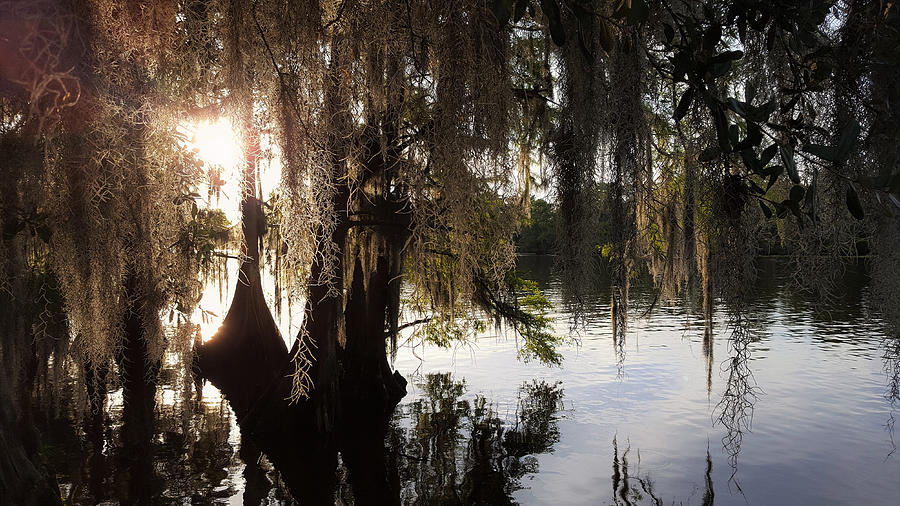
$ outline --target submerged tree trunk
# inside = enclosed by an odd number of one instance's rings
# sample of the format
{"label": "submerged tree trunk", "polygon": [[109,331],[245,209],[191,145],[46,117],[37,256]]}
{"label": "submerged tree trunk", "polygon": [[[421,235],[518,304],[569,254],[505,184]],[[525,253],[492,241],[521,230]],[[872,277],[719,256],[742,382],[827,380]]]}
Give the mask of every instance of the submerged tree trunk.
{"label": "submerged tree trunk", "polygon": [[[136,295],[137,277],[132,274],[126,282],[126,296],[136,299],[127,306],[124,318],[123,341],[116,358],[122,384],[123,402],[123,423],[121,431],[121,448],[119,466],[126,481],[126,496],[130,504],[150,504],[154,494],[153,486],[154,474],[151,452],[155,426],[156,393],[161,363],[159,359],[152,357],[147,333],[154,323],[144,321],[145,313],[140,305],[143,298]],[[105,388],[96,390],[96,396],[105,395]],[[96,371],[101,376],[100,383],[104,382],[105,371]]]}
{"label": "submerged tree trunk", "polygon": [[0,160],[5,164],[0,170],[0,255],[0,283],[5,285],[0,291],[0,406],[0,502],[15,504],[59,504],[58,487],[52,472],[44,465],[40,452],[40,436],[35,426],[32,414],[32,404],[35,380],[39,365],[36,350],[36,340],[33,329],[34,316],[40,313],[35,295],[25,282],[30,268],[24,254],[24,224],[18,221],[25,205],[20,197],[21,186],[29,163],[40,166],[40,151],[26,139],[14,139],[4,136],[0,140]]}
{"label": "submerged tree trunk", "polygon": [[[406,381],[389,366],[385,340],[396,333],[399,314],[400,252],[408,234],[409,217],[398,213],[400,198],[393,195],[392,175],[398,156],[398,111],[391,108],[381,117],[370,117],[364,133],[368,141],[366,162],[355,178],[348,175],[346,133],[357,128],[349,114],[344,64],[353,60],[339,37],[335,37],[324,97],[330,134],[327,141],[330,170],[316,188],[323,212],[331,213],[335,221],[310,227],[316,236],[317,250],[312,258],[302,327],[289,353],[265,302],[260,282],[259,224],[264,222],[257,198],[248,191],[242,201],[246,260],[241,267],[241,280],[222,326],[212,339],[198,348],[195,363],[201,375],[211,380],[233,404],[244,435],[250,437],[277,467],[297,498],[314,504],[334,502],[338,451],[343,454],[358,502],[381,504],[399,501],[399,490],[390,493],[383,471],[384,438],[392,411],[405,392]],[[244,189],[255,189],[255,149],[249,149],[244,175]],[[241,73],[233,75],[236,88],[246,84]],[[401,103],[404,94],[398,88],[392,100]],[[298,365],[306,376],[295,376]]]}
{"label": "submerged tree trunk", "polygon": [[241,266],[238,281],[232,303],[220,328],[212,338],[195,350],[194,364],[197,371],[202,377],[209,380],[223,392],[230,402],[239,420],[252,412],[258,399],[288,374],[289,356],[276,324],[266,304],[260,281],[258,269],[254,260],[246,260]]}
{"label": "submerged tree trunk", "polygon": [[[405,379],[391,371],[386,352],[386,337],[397,325],[399,298],[400,251],[405,235],[395,233],[383,234],[368,230],[353,230],[347,212],[350,191],[336,191],[333,197],[340,221],[329,237],[343,259],[329,283],[319,282],[326,267],[325,253],[317,254],[313,262],[302,330],[289,353],[267,306],[261,285],[258,242],[262,214],[255,196],[246,194],[243,202],[244,260],[232,303],[219,331],[195,351],[196,371],[220,389],[230,402],[237,415],[244,436],[251,438],[275,465],[297,498],[314,503],[333,502],[338,451],[344,455],[358,501],[379,504],[395,501],[383,471],[384,439],[393,408],[405,393]],[[309,373],[314,386],[306,398],[290,404],[293,392],[293,360],[300,346],[309,344],[313,359]],[[245,187],[255,188],[252,168],[245,171]],[[344,293],[345,277],[350,284]]]}
{"label": "submerged tree trunk", "polygon": [[[336,483],[337,453],[341,452],[350,471],[355,494],[360,504],[384,504],[399,501],[399,492],[386,481],[384,470],[384,438],[394,406],[405,393],[405,380],[390,369],[386,354],[385,330],[392,290],[389,261],[380,255],[372,272],[365,271],[361,259],[354,261],[353,279],[343,315],[346,325],[346,346],[342,348],[335,337],[329,345],[327,336],[337,336],[339,301],[320,286],[311,288],[307,310],[306,332],[316,340],[315,386],[309,397],[294,404],[289,403],[292,387],[290,360],[286,349],[267,355],[265,343],[280,338],[274,324],[266,334],[256,318],[240,318],[240,311],[248,311],[246,304],[237,294],[223,326],[213,339],[201,347],[198,353],[198,370],[224,392],[237,413],[244,436],[252,439],[274,464],[296,497],[314,504],[332,502]],[[255,300],[250,310],[264,309],[262,321],[269,321],[261,290],[239,285],[238,290]],[[241,321],[241,327],[229,327],[233,321]]]}
{"label": "submerged tree trunk", "polygon": [[[123,434],[125,446],[139,445],[153,434],[155,399],[160,362],[151,359],[144,333],[145,324],[139,307],[133,302],[125,312],[123,342],[117,360],[123,388]],[[126,294],[132,296],[136,282],[133,277],[126,282]],[[101,391],[95,395],[104,395]]]}
{"label": "submerged tree trunk", "polygon": [[341,352],[341,397],[342,415],[339,430],[339,447],[350,474],[354,494],[360,504],[399,504],[399,490],[394,490],[386,472],[384,439],[394,407],[405,394],[406,380],[397,372],[392,372],[386,356],[386,331],[391,320],[394,286],[400,282],[394,273],[400,270],[398,265],[392,265],[400,256],[391,254],[390,248],[397,246],[373,233],[364,232],[357,235],[355,243],[361,248],[352,263],[353,272],[345,312],[347,340]]}
{"label": "submerged tree trunk", "polygon": [[[384,470],[384,438],[393,409],[405,393],[406,380],[391,370],[387,357],[387,338],[397,327],[400,274],[400,249],[405,238],[402,228],[380,232],[368,227],[356,231],[345,210],[330,238],[343,258],[330,284],[312,283],[308,292],[303,327],[291,351],[287,350],[266,304],[260,283],[255,223],[260,221],[253,208],[255,197],[245,201],[244,226],[248,259],[241,265],[241,281],[221,328],[212,339],[197,349],[195,363],[199,373],[221,389],[236,411],[242,431],[271,459],[297,498],[314,503],[334,501],[338,452],[342,453],[359,504],[381,504],[399,502],[399,490],[386,480]],[[306,398],[290,404],[293,391],[293,357],[306,338],[314,359],[309,373],[314,386]],[[309,278],[319,280],[325,267],[324,255],[316,255]],[[347,209],[349,192],[338,191],[334,197],[335,207]]]}
{"label": "submerged tree trunk", "polygon": [[286,346],[266,302],[261,284],[259,240],[264,219],[259,200],[256,196],[256,159],[258,148],[252,141],[244,171],[242,210],[243,250],[244,258],[240,267],[238,280],[232,302],[221,326],[212,338],[195,350],[195,366],[203,377],[210,380],[227,396],[240,420],[252,412],[258,399],[268,390],[274,387],[287,373],[289,359]]}
{"label": "submerged tree trunk", "polygon": [[33,339],[23,324],[26,318],[24,314],[14,314],[25,308],[20,303],[4,296],[0,300],[1,311],[5,313],[0,318],[0,356],[5,370],[0,373],[0,498],[3,503],[27,505],[59,504],[59,495],[53,472],[46,466],[40,453],[39,435],[33,422],[31,405],[36,364]]}

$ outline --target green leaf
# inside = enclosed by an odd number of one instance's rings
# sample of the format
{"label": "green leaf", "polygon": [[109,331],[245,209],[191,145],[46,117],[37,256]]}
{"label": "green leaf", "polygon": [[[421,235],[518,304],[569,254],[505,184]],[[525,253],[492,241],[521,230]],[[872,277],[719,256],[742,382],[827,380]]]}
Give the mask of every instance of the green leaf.
{"label": "green leaf", "polygon": [[776,216],[779,218],[784,218],[787,214],[789,210],[787,204],[787,203],[791,201],[784,201],[776,204]]}
{"label": "green leaf", "polygon": [[744,54],[741,50],[734,50],[732,51],[726,51],[722,53],[716,55],[710,58],[710,63],[714,63],[729,62],[743,58]]}
{"label": "green leaf", "polygon": [[675,34],[674,28],[670,25],[668,24],[664,24],[663,29],[664,31],[664,35],[667,42],[670,43],[673,41]]}
{"label": "green leaf", "polygon": [[729,124],[728,131],[729,139],[734,151],[737,151],[736,146],[739,141],[739,135],[740,131],[737,124]]}
{"label": "green leaf", "polygon": [[722,26],[714,22],[709,28],[703,35],[703,48],[710,51],[713,50],[718,43],[721,39],[722,35]]}
{"label": "green leaf", "polygon": [[759,175],[768,176],[774,175],[779,176],[784,172],[784,167],[780,165],[773,165],[759,171]]}
{"label": "green leaf", "polygon": [[831,162],[838,160],[837,151],[835,148],[818,144],[807,144],[803,147],[803,151],[813,155],[819,158]]}
{"label": "green leaf", "polygon": [[770,207],[761,200],[758,201],[760,207],[764,214],[767,219],[771,219],[773,216],[773,212]]}
{"label": "green leaf", "polygon": [[806,191],[804,201],[804,206],[811,219],[815,222],[817,218],[817,209],[815,196],[817,191],[818,183],[818,170],[814,170],[811,183]]}
{"label": "green leaf", "polygon": [[767,165],[774,157],[778,152],[778,147],[776,144],[772,144],[763,150],[760,157],[760,161],[762,165]]}
{"label": "green leaf", "polygon": [[728,97],[728,104],[729,108],[741,116],[745,116],[746,112],[744,108],[747,104],[739,101],[732,97]]}
{"label": "green leaf", "polygon": [[836,161],[844,161],[849,157],[859,137],[861,129],[859,124],[856,120],[852,120],[845,125],[840,134],[836,148]]}
{"label": "green leaf", "polygon": [[689,87],[684,93],[678,103],[673,115],[673,118],[676,122],[681,120],[687,113],[692,101],[694,92],[694,87]]}
{"label": "green leaf", "polygon": [[801,202],[805,194],[805,187],[798,185],[794,185],[791,189],[789,195],[791,202],[798,204]]}
{"label": "green leaf", "polygon": [[798,220],[799,225],[802,227],[803,224],[802,217],[798,202],[791,200],[786,200],[785,204],[791,212]]}
{"label": "green leaf", "polygon": [[786,113],[790,110],[796,105],[800,98],[801,94],[796,94],[786,103],[780,107],[780,111],[782,114]]}
{"label": "green leaf", "polygon": [[788,146],[780,146],[780,154],[785,167],[786,167],[790,179],[794,184],[798,184],[801,182],[797,168],[794,161],[794,157],[792,149]]}
{"label": "green leaf", "polygon": [[691,55],[685,51],[678,51],[671,58],[673,78],[676,82],[685,80],[685,76],[692,70],[692,62]]}
{"label": "green leaf", "polygon": [[711,62],[708,67],[706,73],[706,79],[709,80],[724,76],[730,72],[732,64],[731,61],[722,61],[718,62]]}
{"label": "green leaf", "polygon": [[718,54],[710,58],[706,70],[706,79],[709,80],[724,76],[730,72],[733,62],[743,57],[744,53],[738,50],[733,51],[727,51]]}
{"label": "green leaf", "polygon": [[759,186],[755,181],[751,180],[748,179],[749,186],[751,191],[759,195],[764,195],[767,191]]}
{"label": "green leaf", "polygon": [[767,185],[766,190],[767,191],[776,183],[778,179],[784,171],[783,167],[779,165],[774,165],[776,166],[771,166],[759,171],[759,174],[763,176],[768,176],[769,178]]}
{"label": "green leaf", "polygon": [[715,105],[713,112],[719,147],[722,153],[728,153],[731,151],[730,146],[731,146],[729,138],[729,124],[724,110],[721,106]]}
{"label": "green leaf", "polygon": [[754,151],[751,149],[744,149],[740,151],[741,158],[749,172],[758,173],[762,168],[756,156]]}
{"label": "green leaf", "polygon": [[777,103],[773,100],[771,100],[757,107],[748,104],[746,118],[751,121],[762,123],[767,121],[777,108]]}
{"label": "green leaf", "polygon": [[541,0],[541,7],[548,20],[549,29],[553,43],[560,47],[565,44],[566,40],[565,32],[561,21],[559,5],[557,0]]}
{"label": "green leaf", "polygon": [[751,104],[756,95],[756,87],[751,83],[746,83],[744,90],[744,99],[746,103]]}
{"label": "green leaf", "polygon": [[[736,150],[742,150],[758,146],[761,144],[763,138],[760,129],[754,124],[748,122],[747,129],[747,137],[737,144],[734,149]],[[763,162],[761,165],[765,165]]]}
{"label": "green leaf", "polygon": [[853,186],[849,184],[846,194],[846,204],[848,209],[853,217],[858,220],[862,220],[865,215],[857,193]]}

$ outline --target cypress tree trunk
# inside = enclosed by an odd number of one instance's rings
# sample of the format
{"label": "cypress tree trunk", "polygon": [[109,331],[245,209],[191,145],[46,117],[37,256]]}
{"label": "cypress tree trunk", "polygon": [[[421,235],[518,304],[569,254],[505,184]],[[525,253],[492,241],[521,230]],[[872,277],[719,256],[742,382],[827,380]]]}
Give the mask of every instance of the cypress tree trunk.
{"label": "cypress tree trunk", "polygon": [[[137,303],[132,303],[125,313],[123,342],[117,360],[123,387],[123,416],[124,420],[123,431],[124,443],[126,447],[134,445],[140,447],[152,437],[154,421],[155,397],[159,370],[161,365],[158,360],[150,361],[147,340],[144,334],[145,323]],[[136,279],[132,276],[126,283],[126,294],[130,297],[135,293]]]}
{"label": "cypress tree trunk", "polygon": [[392,373],[386,354],[386,339],[388,330],[391,326],[392,300],[395,284],[399,284],[399,279],[392,275],[399,267],[390,264],[395,257],[389,249],[398,246],[384,240],[376,233],[362,232],[356,241],[368,247],[360,247],[360,254],[354,258],[352,279],[345,311],[347,342],[341,353],[341,423],[339,427],[339,448],[349,471],[354,494],[360,504],[399,504],[399,490],[389,482],[385,461],[385,438],[393,409],[405,393],[406,380],[396,372]]}
{"label": "cypress tree trunk", "polygon": [[32,315],[38,314],[31,291],[27,288],[25,280],[27,269],[20,238],[25,235],[18,225],[18,214],[22,205],[19,195],[24,165],[29,162],[34,163],[39,154],[28,142],[4,138],[0,144],[0,162],[13,161],[0,168],[0,226],[0,278],[8,281],[11,285],[0,291],[0,414],[0,502],[14,504],[59,504],[59,492],[53,474],[45,465],[39,453],[40,442],[32,414],[32,403],[34,383],[38,368],[35,339],[32,333]]}
{"label": "cypress tree trunk", "polygon": [[50,472],[41,465],[40,460],[27,450],[22,435],[21,428],[16,419],[17,408],[7,390],[7,382],[0,382],[0,496],[5,504],[33,505],[60,504],[58,487]]}
{"label": "cypress tree trunk", "polygon": [[[405,393],[406,380],[391,370],[387,357],[386,337],[398,327],[400,251],[405,234],[372,230],[352,231],[347,212],[339,212],[341,219],[330,237],[346,260],[338,267],[351,266],[349,287],[344,295],[325,284],[310,285],[302,331],[314,341],[312,375],[314,386],[308,398],[291,405],[291,358],[300,346],[298,339],[290,353],[285,349],[260,287],[254,224],[261,220],[245,201],[244,226],[248,260],[241,266],[241,277],[230,309],[218,333],[196,351],[195,363],[200,374],[222,390],[236,412],[244,436],[251,438],[276,466],[297,498],[314,503],[332,502],[336,483],[337,452],[342,452],[358,502],[377,504],[398,502],[400,490],[386,481],[384,466],[384,438],[393,409]],[[317,281],[325,267],[322,252],[312,264],[310,278]],[[347,207],[348,191],[338,191],[334,197],[336,206]],[[343,287],[348,273],[339,268],[331,286]]]}
{"label": "cypress tree trunk", "polygon": [[[258,225],[264,220],[255,197],[246,193],[242,202],[246,260],[241,267],[241,279],[226,318],[216,335],[197,350],[195,363],[201,375],[211,380],[228,398],[238,416],[243,436],[251,438],[275,465],[297,498],[314,504],[334,502],[338,451],[342,452],[350,472],[357,502],[379,504],[399,502],[399,489],[386,483],[384,469],[384,438],[393,409],[405,392],[405,380],[391,371],[386,352],[386,337],[396,335],[399,312],[400,254],[410,217],[396,213],[399,206],[387,198],[392,157],[397,155],[389,146],[384,152],[379,135],[373,134],[369,159],[355,192],[346,180],[342,147],[346,141],[340,133],[352,129],[343,109],[343,75],[337,62],[347,56],[336,50],[332,78],[326,97],[335,133],[330,140],[333,169],[325,191],[331,191],[327,204],[337,221],[320,239],[310,270],[303,327],[290,352],[286,350],[262,293],[259,274]],[[311,355],[309,374],[313,385],[307,397],[291,404],[293,361],[301,345],[308,345]],[[255,165],[251,148],[245,175],[245,188],[255,188]],[[390,146],[396,146],[396,129],[387,128]],[[350,218],[361,215],[372,217],[364,223]],[[397,123],[397,118],[386,118],[384,124]]]}

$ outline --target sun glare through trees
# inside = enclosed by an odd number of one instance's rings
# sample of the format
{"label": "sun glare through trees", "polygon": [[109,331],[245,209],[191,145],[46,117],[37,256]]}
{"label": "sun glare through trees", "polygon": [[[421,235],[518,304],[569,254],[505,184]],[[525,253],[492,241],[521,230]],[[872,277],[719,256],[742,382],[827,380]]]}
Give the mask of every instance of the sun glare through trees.
{"label": "sun glare through trees", "polygon": [[193,128],[187,126],[187,130],[193,130],[193,134],[185,146],[187,149],[196,150],[199,157],[207,163],[228,170],[231,175],[237,177],[236,172],[244,162],[243,147],[243,142],[236,132],[227,118],[220,118],[213,121],[203,121],[196,124]]}

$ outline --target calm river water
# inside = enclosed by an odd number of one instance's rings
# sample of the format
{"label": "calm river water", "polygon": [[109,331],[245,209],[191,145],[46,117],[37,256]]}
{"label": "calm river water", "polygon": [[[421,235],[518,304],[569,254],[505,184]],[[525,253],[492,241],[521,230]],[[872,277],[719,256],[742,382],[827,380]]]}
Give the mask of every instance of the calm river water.
{"label": "calm river water", "polygon": [[[724,443],[737,435],[719,420],[731,364],[729,334],[724,313],[716,312],[713,340],[704,347],[704,320],[680,303],[660,303],[648,318],[632,318],[624,344],[616,347],[609,326],[608,295],[601,290],[588,304],[590,316],[561,350],[564,360],[560,368],[518,361],[514,339],[491,336],[449,350],[433,346],[401,347],[394,366],[410,380],[409,392],[397,409],[387,440],[391,481],[398,483],[403,504],[737,504],[900,504],[900,452],[894,453],[890,424],[897,414],[886,394],[890,384],[884,334],[879,320],[868,313],[864,276],[851,269],[837,304],[823,311],[786,287],[787,269],[773,261],[765,261],[748,311],[750,388],[756,397],[739,398],[752,429],[744,432],[739,446]],[[241,438],[233,416],[214,388],[206,385],[202,403],[192,411],[181,408],[178,373],[170,369],[160,396],[157,433],[150,463],[133,463],[116,449],[117,424],[97,438],[59,419],[49,449],[65,492],[76,502],[130,502],[144,497],[154,503],[201,504],[291,504],[291,498],[269,463]],[[537,280],[555,305],[557,333],[568,334],[570,322],[564,310],[558,281],[551,273],[552,257],[521,257],[522,276]],[[645,308],[651,296],[637,288],[634,314]],[[111,419],[119,417],[120,393],[109,394]],[[342,486],[338,501],[349,500],[349,487]]]}

